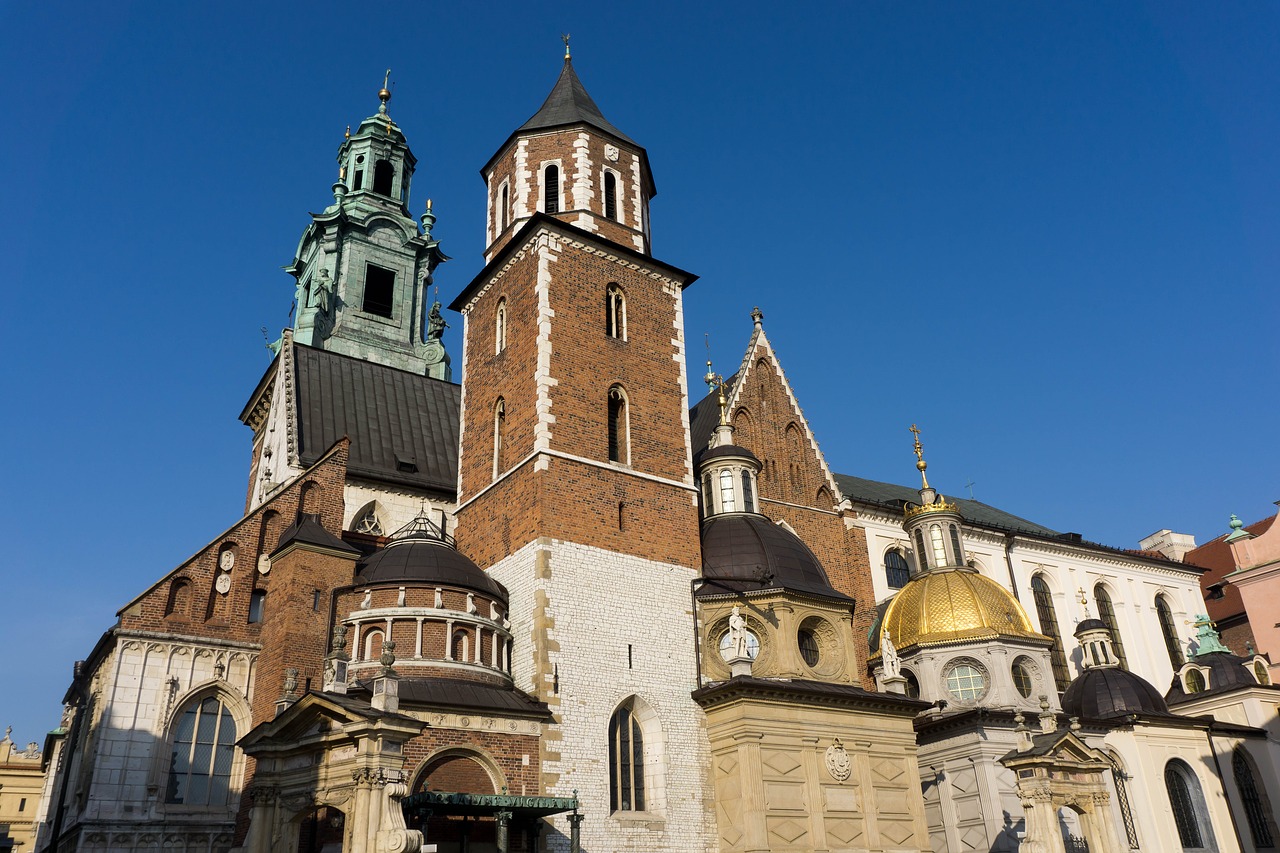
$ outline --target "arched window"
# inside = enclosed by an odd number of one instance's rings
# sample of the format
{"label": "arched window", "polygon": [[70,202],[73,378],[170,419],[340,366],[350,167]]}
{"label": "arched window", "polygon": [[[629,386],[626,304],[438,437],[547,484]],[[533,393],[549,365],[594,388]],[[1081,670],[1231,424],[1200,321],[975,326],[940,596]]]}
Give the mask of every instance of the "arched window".
{"label": "arched window", "polygon": [[1175,759],[1165,766],[1165,783],[1181,844],[1184,850],[1201,850],[1211,846],[1205,842],[1212,839],[1205,820],[1207,814],[1199,784],[1190,768],[1184,762]]}
{"label": "arched window", "polygon": [[450,655],[453,660],[466,662],[469,657],[469,644],[470,638],[468,632],[464,630],[456,630],[451,639]]}
{"label": "arched window", "polygon": [[237,728],[231,712],[220,696],[209,696],[193,700],[176,719],[171,750],[172,758],[168,774],[165,803],[190,806],[225,807],[231,802],[231,780],[235,756],[234,747],[237,737]]}
{"label": "arched window", "polygon": [[375,661],[379,659],[382,651],[384,636],[383,631],[379,629],[374,629],[367,632],[364,637],[362,661]]}
{"label": "arched window", "polygon": [[1246,816],[1253,839],[1255,848],[1275,848],[1275,843],[1272,828],[1274,824],[1270,802],[1259,785],[1252,759],[1242,747],[1238,746],[1233,750],[1232,761],[1233,775],[1243,803]]}
{"label": "arched window", "polygon": [[932,550],[931,559],[931,564],[935,566],[946,566],[948,562],[942,535],[941,525],[937,524],[932,524],[929,529],[929,539]]}
{"label": "arched window", "polygon": [[720,508],[722,512],[734,512],[736,508],[734,486],[734,479],[732,471],[725,469],[720,471],[719,477],[720,495]]}
{"label": "arched window", "polygon": [[629,463],[629,431],[627,398],[621,386],[615,385],[609,389],[607,397],[608,441],[608,460],[614,462]]}
{"label": "arched window", "polygon": [[704,515],[711,515],[715,513],[713,499],[711,474],[709,472],[704,475],[703,482],[703,499]]}
{"label": "arched window", "polygon": [[955,561],[955,565],[963,565],[963,553],[957,525],[951,524],[949,528],[950,541],[952,546]]}
{"label": "arched window", "polygon": [[265,600],[267,594],[266,590],[260,589],[254,589],[251,594],[248,618],[248,623],[259,623],[263,621]]}
{"label": "arched window", "polygon": [[743,499],[743,510],[746,512],[755,512],[755,506],[751,475],[748,470],[743,469],[741,473],[741,479]]}
{"label": "arched window", "polygon": [[1111,635],[1113,648],[1120,666],[1127,669],[1127,662],[1122,639],[1111,598],[1105,587],[1101,582],[1094,586],[1094,598],[1100,619],[1107,626]]}
{"label": "arched window", "polygon": [[923,533],[921,528],[917,528],[915,532],[916,550],[917,556],[922,570],[928,567],[927,557],[925,549]]}
{"label": "arched window", "polygon": [[616,283],[612,283],[607,286],[605,303],[606,311],[606,332],[608,336],[622,340],[626,340],[626,310],[625,297],[620,287]]}
{"label": "arched window", "polygon": [[908,698],[917,699],[920,697],[920,686],[918,678],[909,670],[904,668],[899,671],[906,680],[905,690]]}
{"label": "arched window", "polygon": [[505,413],[505,400],[499,397],[495,404],[494,411],[493,440],[493,468],[492,475],[495,481],[505,467],[506,424]]}
{"label": "arched window", "polygon": [[185,578],[178,578],[172,582],[166,607],[165,616],[183,618],[189,615],[190,597],[190,582]]}
{"label": "arched window", "polygon": [[373,191],[384,196],[391,196],[394,179],[394,167],[389,161],[383,160],[379,160],[375,163]]}
{"label": "arched window", "polygon": [[553,164],[546,167],[544,171],[544,212],[548,214],[557,214],[560,210],[559,167]]}
{"label": "arched window", "polygon": [[1189,669],[1186,674],[1185,683],[1187,693],[1198,693],[1206,690],[1206,682],[1203,674],[1197,669]]}
{"label": "arched window", "polygon": [[1039,620],[1041,633],[1053,640],[1053,645],[1050,650],[1052,667],[1056,688],[1060,692],[1065,690],[1071,679],[1063,649],[1060,632],[1050,590],[1042,575],[1037,574],[1030,580]]}
{"label": "arched window", "polygon": [[631,707],[624,706],[619,708],[610,719],[609,728],[610,804],[612,811],[645,811],[644,745],[641,728]]}
{"label": "arched window", "polygon": [[1176,670],[1185,663],[1171,608],[1164,595],[1157,595],[1155,601],[1158,620],[1172,667]]}
{"label": "arched window", "polygon": [[614,173],[610,171],[606,171],[604,177],[604,213],[606,218],[612,220],[617,220],[617,206],[616,197],[617,193],[616,180]]}
{"label": "arched window", "polygon": [[893,548],[886,552],[884,559],[884,565],[887,584],[890,589],[901,589],[910,581],[910,569],[907,561],[900,549]]}
{"label": "arched window", "polygon": [[384,530],[376,511],[376,505],[371,503],[358,515],[352,525],[352,529],[354,532],[377,536],[384,536]]}
{"label": "arched window", "polygon": [[507,317],[506,300],[503,298],[499,300],[495,313],[495,354],[503,352],[506,345],[507,323]]}

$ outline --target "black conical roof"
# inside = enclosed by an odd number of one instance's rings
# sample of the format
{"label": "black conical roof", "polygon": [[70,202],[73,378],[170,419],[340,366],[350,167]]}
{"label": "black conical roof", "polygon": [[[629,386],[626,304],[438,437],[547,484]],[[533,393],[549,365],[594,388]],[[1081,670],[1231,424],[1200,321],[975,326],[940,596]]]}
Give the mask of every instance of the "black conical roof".
{"label": "black conical roof", "polygon": [[517,130],[517,134],[525,132],[582,123],[590,125],[633,145],[637,144],[607,120],[586,90],[573,68],[571,60],[566,58],[560,76],[541,108]]}

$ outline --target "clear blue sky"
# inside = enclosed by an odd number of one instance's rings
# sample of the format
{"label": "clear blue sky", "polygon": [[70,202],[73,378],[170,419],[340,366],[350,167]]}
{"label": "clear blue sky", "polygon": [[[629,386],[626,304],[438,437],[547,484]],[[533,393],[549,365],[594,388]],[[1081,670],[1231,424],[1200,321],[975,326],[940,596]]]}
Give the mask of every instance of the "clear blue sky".
{"label": "clear blue sky", "polygon": [[[841,473],[912,483],[909,424],[920,423],[935,486],[966,494],[1050,526],[1123,547],[1164,526],[1212,539],[1235,511],[1249,523],[1271,513],[1280,493],[1275,436],[1280,203],[1280,7],[1273,3],[667,3],[441,4],[8,3],[0,4],[0,110],[12,121],[4,137],[3,268],[3,446],[4,616],[0,620],[0,719],[24,742],[54,726],[74,659],[86,656],[119,607],[233,522],[243,508],[251,434],[235,419],[269,360],[259,328],[286,325],[293,285],[284,271],[310,212],[329,204],[343,128],[372,113],[386,66],[397,84],[390,108],[419,158],[412,209],[433,197],[444,249],[455,258],[436,275],[446,303],[481,265],[484,193],[477,169],[541,103],[560,69],[560,32],[572,32],[576,69],[609,119],[648,148],[660,192],[652,209],[655,254],[703,276],[688,293],[686,320],[695,376],[708,332],[718,368],[731,373],[743,353],[756,304],[830,464]],[[446,341],[458,360],[458,317]]]}

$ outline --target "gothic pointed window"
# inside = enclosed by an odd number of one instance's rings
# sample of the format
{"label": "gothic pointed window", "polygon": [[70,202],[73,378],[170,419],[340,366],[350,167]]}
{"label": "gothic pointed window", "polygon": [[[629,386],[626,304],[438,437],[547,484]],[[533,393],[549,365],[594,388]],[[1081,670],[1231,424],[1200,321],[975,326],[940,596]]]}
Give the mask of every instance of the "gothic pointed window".
{"label": "gothic pointed window", "polygon": [[205,807],[225,807],[231,802],[231,783],[237,736],[237,728],[231,711],[219,695],[194,699],[176,719],[172,736],[171,759],[166,786],[165,803]]}
{"label": "gothic pointed window", "polygon": [[505,400],[499,397],[494,408],[493,445],[493,470],[492,475],[495,480],[505,467],[506,423]]}
{"label": "gothic pointed window", "polygon": [[606,218],[612,220],[617,220],[616,179],[614,173],[610,171],[606,171],[604,177],[604,213]]}
{"label": "gothic pointed window", "polygon": [[909,564],[900,549],[894,548],[885,553],[884,564],[886,580],[890,589],[901,589],[910,581],[910,573]]}
{"label": "gothic pointed window", "polygon": [[560,212],[560,171],[557,165],[548,165],[544,171],[544,212],[548,214],[555,214]]}
{"label": "gothic pointed window", "polygon": [[377,513],[376,503],[371,503],[357,516],[351,528],[354,532],[376,536],[384,536],[384,530]]}
{"label": "gothic pointed window", "polygon": [[626,340],[626,305],[625,296],[619,286],[615,282],[607,286],[605,303],[606,311],[606,332],[609,337]]}
{"label": "gothic pointed window", "polygon": [[507,317],[506,300],[504,298],[499,300],[497,308],[495,312],[495,354],[503,352],[506,345],[507,323]]}
{"label": "gothic pointed window", "polygon": [[631,707],[623,705],[611,716],[609,727],[610,806],[612,811],[644,811],[645,805],[644,745],[641,727]]}
{"label": "gothic pointed window", "polygon": [[608,443],[608,459],[612,462],[629,463],[628,409],[625,391],[618,385],[614,385],[609,390],[607,397]]}
{"label": "gothic pointed window", "polygon": [[1155,599],[1155,605],[1158,620],[1168,655],[1172,666],[1175,670],[1179,668],[1185,663],[1171,608],[1165,595],[1157,595]]}
{"label": "gothic pointed window", "polygon": [[392,164],[386,160],[379,160],[375,162],[373,192],[390,197],[392,193],[395,172]]}
{"label": "gothic pointed window", "polygon": [[1050,590],[1042,575],[1037,574],[1030,580],[1040,625],[1040,632],[1054,641],[1050,650],[1052,669],[1057,690],[1064,691],[1071,680],[1063,650],[1061,636]]}
{"label": "gothic pointed window", "polygon": [[1244,806],[1245,813],[1255,847],[1265,849],[1275,849],[1275,844],[1273,832],[1274,820],[1269,800],[1259,784],[1252,759],[1242,747],[1238,746],[1233,750],[1232,759],[1233,774]]}
{"label": "gothic pointed window", "polygon": [[1094,598],[1100,619],[1110,631],[1113,649],[1120,666],[1127,669],[1127,662],[1122,639],[1112,600],[1105,586],[1100,583],[1094,586]]}

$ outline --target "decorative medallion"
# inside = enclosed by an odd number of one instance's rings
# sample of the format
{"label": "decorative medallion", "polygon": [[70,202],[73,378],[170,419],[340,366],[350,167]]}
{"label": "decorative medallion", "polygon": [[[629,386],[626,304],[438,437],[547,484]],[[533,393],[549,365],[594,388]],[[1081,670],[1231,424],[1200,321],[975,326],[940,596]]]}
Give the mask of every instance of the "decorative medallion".
{"label": "decorative medallion", "polygon": [[223,572],[230,572],[234,566],[235,560],[235,554],[230,548],[222,552],[219,559],[219,566]]}
{"label": "decorative medallion", "polygon": [[606,159],[612,162],[617,162],[620,153],[618,148],[615,146],[606,144],[604,151]]}
{"label": "decorative medallion", "polygon": [[257,571],[262,575],[267,575],[270,571],[271,565],[270,556],[266,553],[264,553],[259,556],[257,566]]}
{"label": "decorative medallion", "polygon": [[229,574],[220,574],[215,581],[215,587],[218,593],[225,595],[231,589],[231,579]]}
{"label": "decorative medallion", "polygon": [[851,759],[839,738],[835,738],[833,745],[828,747],[825,753],[825,762],[829,773],[837,782],[845,782],[851,777]]}

